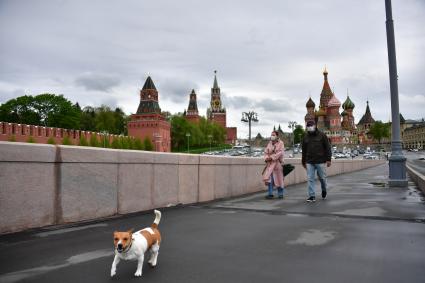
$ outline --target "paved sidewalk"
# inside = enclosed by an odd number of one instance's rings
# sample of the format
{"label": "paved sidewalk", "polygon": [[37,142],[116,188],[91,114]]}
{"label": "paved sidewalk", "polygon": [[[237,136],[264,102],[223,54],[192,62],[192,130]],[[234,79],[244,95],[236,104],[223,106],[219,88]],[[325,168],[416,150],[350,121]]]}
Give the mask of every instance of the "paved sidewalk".
{"label": "paved sidewalk", "polygon": [[287,188],[287,197],[283,200],[264,200],[265,192],[245,197],[199,205],[163,210],[163,218],[159,226],[164,236],[156,269],[150,269],[145,262],[142,279],[133,277],[136,267],[136,262],[121,262],[117,268],[117,278],[109,279],[110,268],[112,261],[112,231],[133,228],[142,228],[153,223],[153,214],[140,214],[94,223],[53,230],[42,230],[0,236],[0,282],[206,282],[363,282],[424,282],[425,240],[425,201],[412,185],[407,189],[385,187],[385,180],[388,173],[388,164],[361,171],[329,178],[329,198],[321,201],[320,188],[317,203],[306,204],[306,183]]}

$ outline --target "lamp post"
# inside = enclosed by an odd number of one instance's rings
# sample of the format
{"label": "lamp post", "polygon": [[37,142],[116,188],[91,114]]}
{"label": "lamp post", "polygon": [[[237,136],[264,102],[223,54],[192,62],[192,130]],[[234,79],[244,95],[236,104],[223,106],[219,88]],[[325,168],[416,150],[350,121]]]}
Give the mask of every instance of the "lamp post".
{"label": "lamp post", "polygon": [[386,22],[387,44],[388,51],[389,71],[390,85],[391,101],[392,123],[392,139],[391,143],[392,153],[389,159],[389,186],[392,187],[396,186],[407,187],[408,183],[406,176],[406,158],[402,152],[402,144],[400,136],[400,121],[399,106],[398,93],[397,70],[396,58],[395,41],[392,14],[391,0],[385,0],[386,16]]}
{"label": "lamp post", "polygon": [[208,135],[210,146],[210,153],[212,150],[212,135],[210,134]]}
{"label": "lamp post", "polygon": [[188,139],[187,146],[187,153],[189,153],[189,139],[191,135],[190,133],[186,133],[187,141]]}
{"label": "lamp post", "polygon": [[247,122],[249,126],[249,145],[251,145],[251,122],[258,122],[258,115],[257,113],[253,111],[248,111],[250,112],[242,112],[242,117],[241,121],[243,122]]}
{"label": "lamp post", "polygon": [[288,125],[288,129],[289,127],[292,131],[293,141],[293,153],[295,156],[295,136],[294,131],[296,127],[297,123],[296,121],[289,121]]}

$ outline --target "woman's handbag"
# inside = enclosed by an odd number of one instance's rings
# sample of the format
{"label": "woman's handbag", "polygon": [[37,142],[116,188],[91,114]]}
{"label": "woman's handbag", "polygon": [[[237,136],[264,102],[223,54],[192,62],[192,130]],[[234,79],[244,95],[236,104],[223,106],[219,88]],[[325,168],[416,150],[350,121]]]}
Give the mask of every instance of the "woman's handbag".
{"label": "woman's handbag", "polygon": [[283,172],[283,176],[286,176],[295,169],[295,168],[296,167],[291,164],[285,164],[283,165],[282,166]]}

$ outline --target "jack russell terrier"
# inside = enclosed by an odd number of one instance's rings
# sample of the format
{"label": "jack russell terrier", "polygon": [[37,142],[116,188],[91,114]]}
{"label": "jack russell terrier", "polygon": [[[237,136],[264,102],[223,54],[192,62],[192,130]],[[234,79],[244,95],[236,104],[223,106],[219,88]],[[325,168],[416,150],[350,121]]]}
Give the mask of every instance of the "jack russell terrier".
{"label": "jack russell terrier", "polygon": [[150,254],[149,264],[153,267],[156,267],[161,240],[161,236],[160,232],[157,228],[161,218],[161,212],[157,210],[154,210],[155,215],[155,219],[150,228],[146,228],[133,233],[132,234],[132,229],[126,232],[114,232],[114,244],[115,256],[112,264],[111,273],[112,278],[116,273],[116,268],[121,259],[126,260],[138,260],[137,269],[134,275],[139,278],[142,274],[142,270],[145,252],[149,250]]}

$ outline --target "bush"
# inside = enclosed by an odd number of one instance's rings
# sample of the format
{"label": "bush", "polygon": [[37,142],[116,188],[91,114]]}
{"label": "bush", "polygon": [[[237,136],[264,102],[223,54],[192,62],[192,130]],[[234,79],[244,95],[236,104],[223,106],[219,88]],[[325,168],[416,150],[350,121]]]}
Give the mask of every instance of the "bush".
{"label": "bush", "polygon": [[91,137],[90,138],[90,146],[95,147],[99,147],[99,143],[97,137],[95,133],[92,133]]}
{"label": "bush", "polygon": [[144,150],[148,151],[152,151],[153,149],[153,145],[149,137],[145,137],[144,142]]}
{"label": "bush", "polygon": [[120,139],[116,137],[115,136],[112,142],[111,147],[114,149],[121,149],[122,147],[122,145]]}
{"label": "bush", "polygon": [[136,138],[133,143],[133,149],[138,150],[144,150],[144,147],[142,142],[140,138]]}
{"label": "bush", "polygon": [[70,136],[65,136],[62,141],[62,144],[65,145],[73,145],[70,138],[68,137]]}
{"label": "bush", "polygon": [[29,143],[36,143],[36,142],[33,136],[29,136],[29,137],[26,142]]}
{"label": "bush", "polygon": [[16,138],[15,135],[11,135],[8,139],[9,142],[16,142]]}
{"label": "bush", "polygon": [[109,136],[102,136],[101,139],[101,145],[99,146],[106,148],[110,148],[111,146],[109,140]]}
{"label": "bush", "polygon": [[50,137],[47,142],[49,144],[55,145],[56,143],[54,138],[52,137]]}
{"label": "bush", "polygon": [[79,139],[79,144],[77,145],[82,146],[88,146],[88,142],[86,138],[84,137],[86,136],[81,135]]}
{"label": "bush", "polygon": [[124,149],[131,149],[129,142],[128,137],[120,137],[121,144],[121,148]]}

